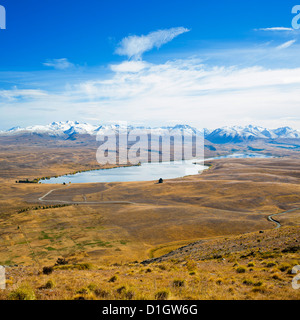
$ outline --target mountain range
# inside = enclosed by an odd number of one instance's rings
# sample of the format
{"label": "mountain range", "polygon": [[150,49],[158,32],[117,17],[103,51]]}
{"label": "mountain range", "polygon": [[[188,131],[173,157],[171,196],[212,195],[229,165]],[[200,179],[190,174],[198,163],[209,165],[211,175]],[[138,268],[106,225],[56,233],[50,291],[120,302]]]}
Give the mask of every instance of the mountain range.
{"label": "mountain range", "polygon": [[[235,143],[248,142],[260,139],[274,140],[283,139],[300,139],[300,131],[289,127],[283,127],[275,129],[268,129],[263,127],[250,125],[246,126],[227,126],[213,130],[205,129],[199,130],[188,125],[177,125],[173,127],[160,127],[152,128],[152,133],[156,135],[163,135],[171,130],[173,134],[181,134],[184,132],[185,135],[189,136],[203,132],[205,139],[213,143]],[[99,133],[106,134],[117,128],[121,130],[127,128],[126,126],[118,125],[94,125],[86,123],[81,123],[77,121],[68,121],[64,122],[53,122],[47,125],[36,125],[23,128],[19,127],[14,127],[6,131],[0,131],[0,136],[29,135],[37,135],[41,136],[45,135],[53,137],[68,139],[73,139],[80,135],[96,135]],[[129,130],[136,129],[141,130],[150,128],[144,127],[137,127],[129,126]]]}

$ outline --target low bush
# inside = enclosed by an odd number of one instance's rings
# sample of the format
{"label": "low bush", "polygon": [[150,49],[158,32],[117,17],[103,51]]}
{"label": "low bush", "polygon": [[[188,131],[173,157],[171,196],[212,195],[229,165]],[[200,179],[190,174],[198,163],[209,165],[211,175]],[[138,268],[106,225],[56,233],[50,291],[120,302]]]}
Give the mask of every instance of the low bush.
{"label": "low bush", "polygon": [[55,287],[56,285],[54,280],[51,279],[47,281],[44,286],[40,287],[40,289],[51,289]]}
{"label": "low bush", "polygon": [[166,289],[165,290],[161,290],[155,293],[155,299],[158,300],[168,300],[169,296],[170,296],[170,292]]}
{"label": "low bush", "polygon": [[133,291],[128,289],[127,286],[122,286],[120,287],[116,290],[119,295],[121,295],[121,298],[127,300],[132,300],[134,296],[135,295]]}
{"label": "low bush", "polygon": [[8,299],[13,300],[35,300],[36,298],[34,291],[31,287],[27,285],[22,285],[24,286],[21,286],[15,290],[11,291],[11,292],[8,297]]}
{"label": "low bush", "polygon": [[244,279],[243,282],[243,284],[248,285],[253,285],[253,283],[254,285],[253,280],[249,279]]}
{"label": "low bush", "polygon": [[246,271],[246,269],[244,267],[240,266],[237,268],[236,267],[236,272],[239,273],[245,273]]}
{"label": "low bush", "polygon": [[52,273],[53,271],[53,267],[49,266],[45,266],[44,268],[43,266],[43,272],[42,270],[43,274],[48,275]]}
{"label": "low bush", "polygon": [[119,278],[115,275],[111,277],[108,281],[109,282],[116,282],[118,279]]}
{"label": "low bush", "polygon": [[174,286],[172,287],[184,287],[185,285],[185,280],[177,279],[174,280],[172,285]]}
{"label": "low bush", "polygon": [[97,288],[97,289],[94,290],[94,294],[98,297],[103,298],[108,298],[110,294],[108,294],[110,293],[102,289]]}

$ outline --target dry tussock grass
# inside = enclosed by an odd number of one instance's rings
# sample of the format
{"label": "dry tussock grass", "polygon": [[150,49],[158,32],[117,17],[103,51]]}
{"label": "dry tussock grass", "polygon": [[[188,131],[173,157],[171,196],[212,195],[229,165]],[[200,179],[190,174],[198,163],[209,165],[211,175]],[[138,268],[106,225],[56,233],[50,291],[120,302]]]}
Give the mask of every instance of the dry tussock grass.
{"label": "dry tussock grass", "polygon": [[[87,268],[80,268],[68,264],[54,267],[50,274],[43,274],[40,269],[31,266],[25,267],[13,267],[7,269],[7,289],[0,292],[0,299],[13,299],[24,286],[34,299],[121,299],[129,300],[152,299],[289,299],[300,299],[300,291],[292,289],[291,282],[294,275],[290,273],[293,266],[300,263],[299,254],[299,245],[297,250],[291,249],[288,243],[279,250],[261,249],[257,251],[250,246],[256,234],[248,234],[248,248],[229,253],[221,257],[209,257],[202,255],[202,258],[196,254],[178,254],[163,261],[156,261],[145,266],[138,263],[91,265],[83,263]],[[277,239],[272,231],[263,233],[265,238],[273,239],[274,248],[280,243],[284,243],[285,237],[299,236],[299,230],[286,228],[284,232],[277,230]],[[230,242],[235,243],[236,237],[223,239],[224,246],[228,246]],[[213,248],[207,243],[208,251]],[[219,238],[218,245],[222,243]]]}

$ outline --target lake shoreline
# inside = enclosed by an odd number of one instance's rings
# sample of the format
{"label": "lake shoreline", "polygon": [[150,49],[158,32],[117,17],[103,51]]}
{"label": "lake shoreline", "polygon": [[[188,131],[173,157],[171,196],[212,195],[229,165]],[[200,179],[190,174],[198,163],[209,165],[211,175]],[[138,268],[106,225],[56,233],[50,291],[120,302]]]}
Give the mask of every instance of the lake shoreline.
{"label": "lake shoreline", "polygon": [[142,181],[155,181],[161,178],[166,179],[173,179],[191,175],[195,175],[201,173],[210,167],[205,165],[205,161],[217,160],[227,158],[231,159],[246,158],[272,158],[273,156],[251,153],[237,153],[228,155],[204,159],[180,160],[169,162],[159,162],[145,163],[129,166],[129,165],[110,168],[96,169],[82,171],[77,173],[51,177],[49,179],[39,180],[39,184],[58,184],[81,183],[129,182]]}

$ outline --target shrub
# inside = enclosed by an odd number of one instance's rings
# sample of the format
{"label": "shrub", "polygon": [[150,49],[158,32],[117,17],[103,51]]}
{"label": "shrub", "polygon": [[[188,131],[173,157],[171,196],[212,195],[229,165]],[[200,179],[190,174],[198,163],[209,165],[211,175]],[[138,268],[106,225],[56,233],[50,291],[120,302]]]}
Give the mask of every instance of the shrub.
{"label": "shrub", "polygon": [[40,287],[40,289],[51,289],[55,287],[56,285],[54,281],[54,280],[51,279],[47,281],[44,286]]}
{"label": "shrub", "polygon": [[58,258],[55,265],[57,266],[58,265],[64,265],[68,264],[68,261],[64,258]]}
{"label": "shrub", "polygon": [[118,277],[115,275],[111,277],[108,281],[109,282],[114,282],[118,280]]}
{"label": "shrub", "polygon": [[130,290],[129,290],[125,292],[124,293],[124,298],[128,300],[132,300],[134,296],[134,292]]}
{"label": "shrub", "polygon": [[101,298],[108,298],[109,296],[109,292],[106,291],[101,289],[95,289],[94,291],[95,295]]}
{"label": "shrub", "polygon": [[116,290],[118,294],[120,294],[127,290],[126,286],[122,286],[120,287]]}
{"label": "shrub", "polygon": [[43,274],[44,274],[48,275],[52,273],[53,271],[53,267],[49,267],[45,266],[44,268],[43,266],[43,272],[42,270]]}
{"label": "shrub", "polygon": [[134,296],[134,292],[131,290],[129,290],[126,286],[122,286],[120,287],[116,290],[118,294],[120,294],[121,295],[123,299],[130,300],[132,300]]}
{"label": "shrub", "polygon": [[185,285],[185,280],[175,279],[173,282],[173,287],[184,287]]}
{"label": "shrub", "polygon": [[22,286],[21,286],[15,290],[14,290],[9,294],[8,298],[11,300],[35,300],[36,298],[35,294],[33,290],[30,286],[24,285]]}
{"label": "shrub", "polygon": [[161,290],[155,293],[155,299],[158,300],[167,300],[169,298],[170,294],[170,292],[169,291],[165,289],[166,290]]}
{"label": "shrub", "polygon": [[244,279],[243,282],[243,284],[248,285],[253,285],[253,281],[250,279]]}
{"label": "shrub", "polygon": [[246,271],[246,269],[244,267],[240,266],[236,269],[237,274],[238,273],[245,273]]}

